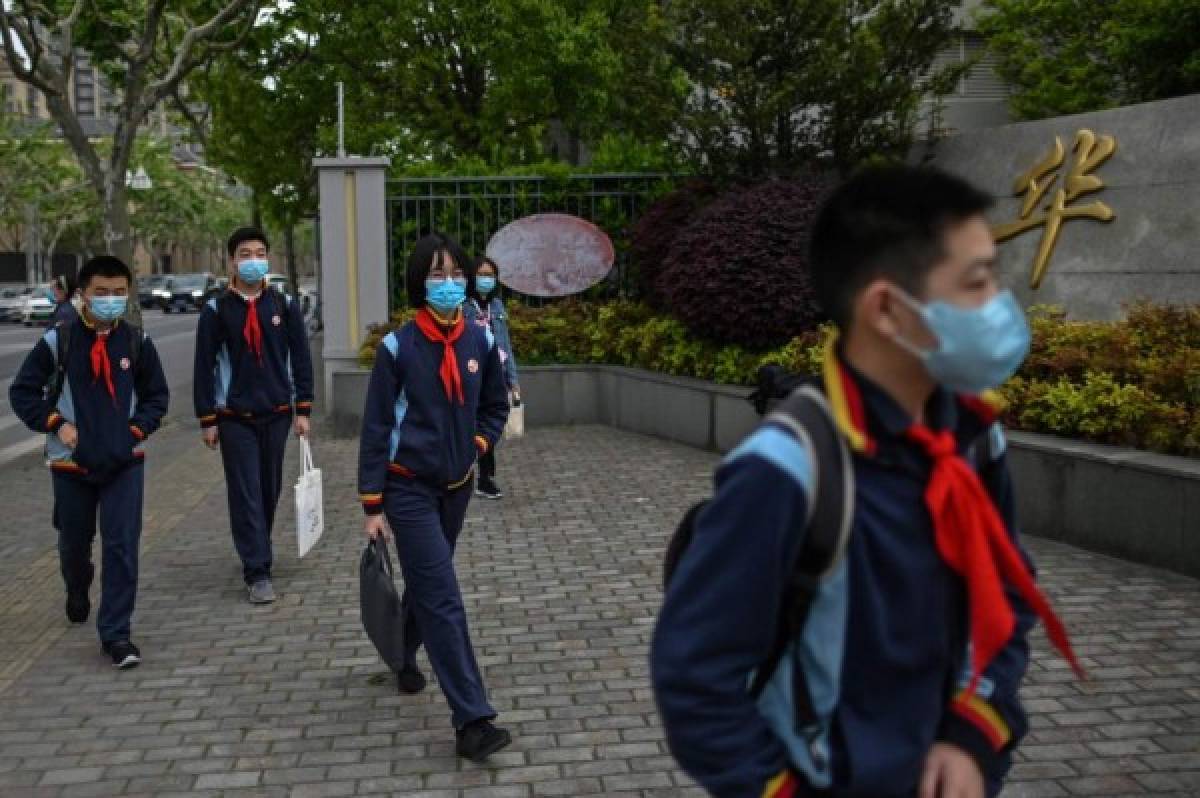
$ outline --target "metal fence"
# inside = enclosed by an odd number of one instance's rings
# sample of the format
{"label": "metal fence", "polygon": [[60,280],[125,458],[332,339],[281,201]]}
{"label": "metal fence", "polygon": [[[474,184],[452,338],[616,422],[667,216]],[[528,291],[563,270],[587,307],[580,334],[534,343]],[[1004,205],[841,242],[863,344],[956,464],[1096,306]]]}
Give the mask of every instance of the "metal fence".
{"label": "metal fence", "polygon": [[[615,265],[610,277],[588,293],[598,296],[630,296],[634,291],[628,256],[630,230],[648,204],[674,186],[675,179],[667,174],[602,174],[594,175],[573,175],[559,178],[542,176],[417,178],[389,180],[387,194],[389,271],[393,309],[404,304],[404,268],[415,241],[430,231],[444,232],[458,240],[472,257],[483,253],[490,238],[506,224],[532,214],[554,212],[570,214],[594,223],[610,236],[614,245]],[[528,303],[539,303],[535,298],[521,297]]]}

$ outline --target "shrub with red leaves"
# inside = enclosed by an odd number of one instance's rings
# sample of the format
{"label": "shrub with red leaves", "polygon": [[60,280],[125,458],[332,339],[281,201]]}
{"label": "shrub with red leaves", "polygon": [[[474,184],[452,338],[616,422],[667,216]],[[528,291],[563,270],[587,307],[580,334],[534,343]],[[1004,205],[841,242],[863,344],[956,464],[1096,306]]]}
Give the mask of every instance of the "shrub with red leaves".
{"label": "shrub with red leaves", "polygon": [[831,183],[820,175],[787,180],[774,180],[731,191],[705,207],[695,219],[676,239],[654,286],[669,311],[699,335],[725,343],[734,343],[755,349],[775,346],[814,328],[824,319],[812,287],[807,258],[809,235],[820,202]]}
{"label": "shrub with red leaves", "polygon": [[692,179],[655,201],[646,209],[632,229],[630,240],[630,257],[635,270],[639,298],[656,307],[662,307],[663,299],[655,290],[657,278],[677,236],[694,220],[701,209],[717,197],[718,191],[712,183],[702,179]]}

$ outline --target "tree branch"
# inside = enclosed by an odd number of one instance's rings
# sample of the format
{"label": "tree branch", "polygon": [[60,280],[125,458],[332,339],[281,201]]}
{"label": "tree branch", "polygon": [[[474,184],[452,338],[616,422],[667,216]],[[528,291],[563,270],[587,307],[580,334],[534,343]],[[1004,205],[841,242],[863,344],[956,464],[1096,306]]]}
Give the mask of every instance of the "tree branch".
{"label": "tree branch", "polygon": [[238,37],[235,46],[239,45],[251,28],[261,6],[259,0],[231,0],[228,4],[204,24],[190,28],[185,34],[170,70],[165,76],[149,85],[146,94],[146,106],[152,107],[170,96],[187,75],[203,61],[195,55],[195,50],[199,44],[211,44],[210,40],[215,36],[249,6],[251,21]]}
{"label": "tree branch", "polygon": [[67,96],[70,78],[75,65],[74,34],[74,28],[84,8],[85,0],[76,0],[74,5],[69,15],[59,23],[61,43],[61,64],[58,80],[62,96]]}
{"label": "tree branch", "polygon": [[184,118],[192,129],[193,133],[204,149],[208,151],[208,133],[206,125],[207,119],[196,115],[180,92],[180,88],[178,85],[168,100]]}
{"label": "tree branch", "polygon": [[[44,64],[42,58],[44,51],[34,29],[26,30],[13,12],[8,11],[3,1],[0,0],[0,34],[3,38],[3,46],[7,62],[15,76],[47,94],[58,92],[53,68]],[[29,65],[24,64],[17,54],[14,34],[29,59]],[[28,25],[28,11],[26,10],[24,25]]]}

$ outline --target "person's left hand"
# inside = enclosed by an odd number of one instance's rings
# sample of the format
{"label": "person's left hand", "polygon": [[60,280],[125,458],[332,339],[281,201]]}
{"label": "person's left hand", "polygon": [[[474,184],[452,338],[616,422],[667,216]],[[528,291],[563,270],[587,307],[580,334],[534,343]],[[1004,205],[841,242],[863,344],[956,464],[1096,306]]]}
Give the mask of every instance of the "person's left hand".
{"label": "person's left hand", "polygon": [[984,779],[979,766],[972,756],[957,746],[946,743],[935,743],[925,761],[919,792],[919,798],[985,798]]}
{"label": "person's left hand", "polygon": [[311,426],[310,418],[306,416],[296,416],[294,423],[294,428],[295,434],[299,437],[305,437],[309,434]]}

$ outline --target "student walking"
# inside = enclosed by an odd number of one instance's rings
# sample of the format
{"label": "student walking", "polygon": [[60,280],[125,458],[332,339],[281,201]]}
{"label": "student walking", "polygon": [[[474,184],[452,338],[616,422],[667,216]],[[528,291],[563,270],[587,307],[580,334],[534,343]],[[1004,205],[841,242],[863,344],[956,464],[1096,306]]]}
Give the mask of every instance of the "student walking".
{"label": "student walking", "polygon": [[243,566],[243,576],[251,604],[267,604],[277,600],[272,581],[272,527],[282,487],[284,453],[290,430],[302,437],[309,434],[313,395],[313,377],[309,342],[298,302],[267,285],[269,243],[264,232],[255,228],[241,228],[231,235],[227,244],[230,273],[229,289],[204,304],[198,324],[194,374],[194,402],[205,445],[220,450],[225,474],[233,541]]}
{"label": "student walking", "polygon": [[392,530],[405,583],[403,600],[405,665],[398,678],[402,691],[415,694],[427,685],[415,659],[422,642],[451,709],[459,756],[481,762],[511,743],[509,732],[492,724],[497,714],[489,702],[471,643],[453,556],[469,503],[477,458],[493,449],[502,433],[509,408],[500,353],[481,327],[466,323],[462,310],[474,270],[457,243],[436,233],[418,240],[408,261],[406,279],[409,302],[418,309],[415,320],[387,335],[378,348],[368,390],[360,443],[359,488],[366,516],[365,533],[373,539]]}
{"label": "student walking", "polygon": [[[1029,329],[1016,299],[997,285],[995,244],[984,216],[991,199],[958,178],[928,168],[894,167],[866,170],[836,190],[817,217],[810,247],[817,295],[841,334],[826,356],[818,422],[797,420],[795,397],[728,456],[717,471],[715,496],[694,518],[691,541],[679,556],[656,627],[652,655],[653,682],[671,750],[689,773],[714,795],[980,798],[999,794],[1015,749],[1029,726],[1017,692],[1028,665],[1030,629],[1040,617],[1055,645],[1076,665],[1064,630],[1035,584],[1031,562],[1017,541],[1011,483],[994,405],[980,395],[1011,377],[1029,350]],[[825,540],[840,515],[848,524],[839,545],[814,555],[814,541]]]}
{"label": "student walking", "polygon": [[75,292],[75,287],[71,278],[65,275],[57,276],[52,284],[55,300],[55,308],[52,320],[52,325],[68,324],[73,322],[79,315],[74,304]]}
{"label": "student walking", "polygon": [[138,560],[142,520],[144,475],[142,442],[158,428],[168,406],[169,390],[155,347],[139,328],[122,322],[133,279],[129,268],[116,257],[102,256],[89,260],[78,274],[83,296],[83,312],[49,330],[27,357],[10,388],[10,402],[17,415],[33,431],[47,433],[46,453],[51,471],[61,570],[66,589],[66,614],[70,623],[86,623],[91,610],[89,591],[95,574],[91,549],[98,527],[102,543],[102,586],[97,628],[102,647],[116,668],[126,669],[140,664],[141,653],[130,637],[138,584]]}
{"label": "student walking", "polygon": [[[520,394],[516,361],[513,351],[506,309],[498,291],[499,266],[486,254],[477,260],[474,288],[463,308],[467,321],[485,329],[498,351],[503,367],[505,384],[512,404],[520,404]],[[479,458],[479,472],[476,483],[476,494],[484,498],[495,500],[501,499],[503,494],[496,481],[496,451],[493,447]]]}

